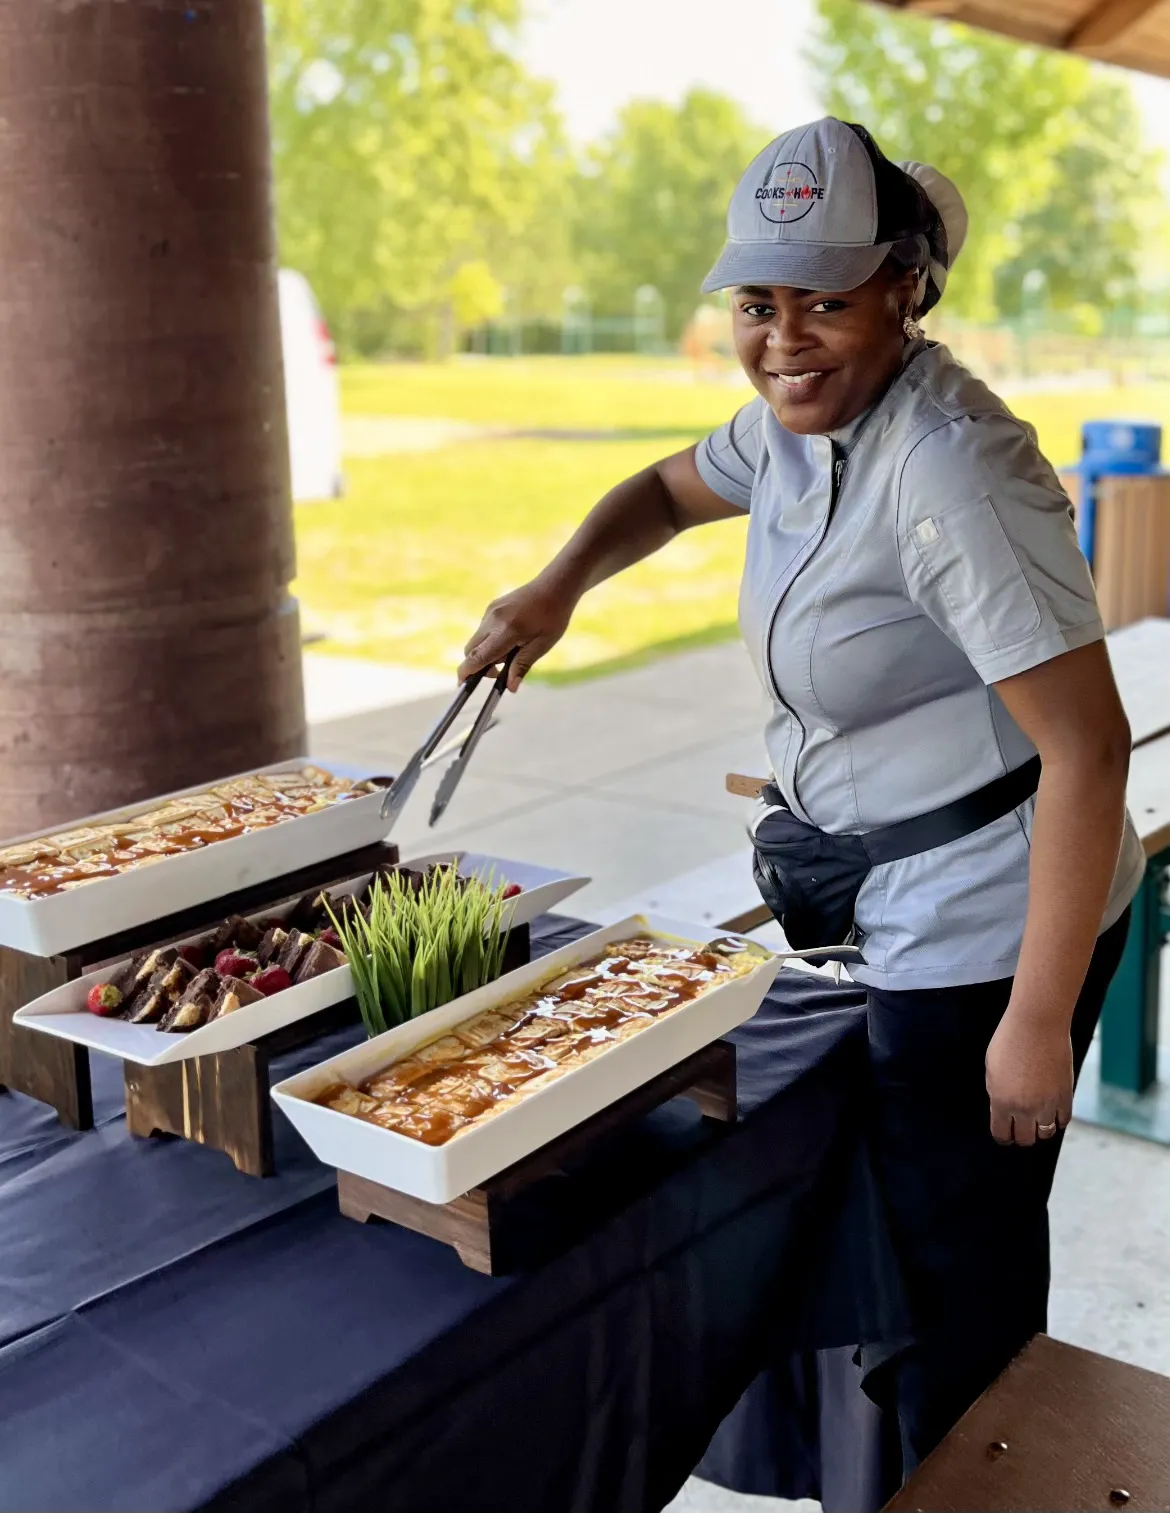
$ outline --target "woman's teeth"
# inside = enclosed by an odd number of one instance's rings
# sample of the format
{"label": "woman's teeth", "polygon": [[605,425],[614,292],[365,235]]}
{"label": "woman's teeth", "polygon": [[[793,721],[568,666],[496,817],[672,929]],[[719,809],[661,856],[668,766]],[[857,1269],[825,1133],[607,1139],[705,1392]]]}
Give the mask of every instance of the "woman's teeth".
{"label": "woman's teeth", "polygon": [[775,373],[771,375],[790,395],[799,394],[804,388],[809,388],[819,379],[824,376],[824,369],[796,375],[787,375]]}

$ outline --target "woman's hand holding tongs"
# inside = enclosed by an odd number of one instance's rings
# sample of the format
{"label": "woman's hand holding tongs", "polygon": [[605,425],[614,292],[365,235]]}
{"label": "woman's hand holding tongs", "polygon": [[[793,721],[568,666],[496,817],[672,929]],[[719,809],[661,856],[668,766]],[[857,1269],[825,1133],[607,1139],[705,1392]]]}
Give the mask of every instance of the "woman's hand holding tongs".
{"label": "woman's hand holding tongs", "polygon": [[498,598],[488,606],[480,625],[465,647],[465,658],[458,671],[460,682],[485,669],[497,667],[514,648],[517,652],[509,672],[508,689],[515,692],[532,666],[563,637],[576,605],[576,596],[543,574],[529,583]]}

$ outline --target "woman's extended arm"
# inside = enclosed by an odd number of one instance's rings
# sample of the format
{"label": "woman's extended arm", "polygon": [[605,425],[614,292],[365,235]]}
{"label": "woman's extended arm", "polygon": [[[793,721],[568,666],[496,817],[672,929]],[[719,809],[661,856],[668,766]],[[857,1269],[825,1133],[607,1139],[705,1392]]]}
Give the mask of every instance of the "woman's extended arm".
{"label": "woman's extended arm", "polygon": [[743,511],[722,499],[703,482],[695,463],[694,446],[656,463],[618,485],[600,500],[552,562],[532,581],[492,602],[466,648],[466,657],[458,672],[461,680],[500,661],[515,647],[521,648],[511,670],[509,685],[514,691],[535,662],[563,637],[580,597],[591,588],[663,547],[681,531],[703,523],[742,516]]}
{"label": "woman's extended arm", "polygon": [[1073,1077],[1069,1026],[1091,957],[1116,868],[1123,828],[1131,736],[1103,642],[1098,641],[993,685],[1012,716],[1036,746],[1043,763],[1032,828],[1028,905],[1021,949],[1009,1005],[989,1045],[986,1062],[992,1133],[1000,1142],[1034,1143],[1037,1125],[1066,1124],[1071,1116]]}

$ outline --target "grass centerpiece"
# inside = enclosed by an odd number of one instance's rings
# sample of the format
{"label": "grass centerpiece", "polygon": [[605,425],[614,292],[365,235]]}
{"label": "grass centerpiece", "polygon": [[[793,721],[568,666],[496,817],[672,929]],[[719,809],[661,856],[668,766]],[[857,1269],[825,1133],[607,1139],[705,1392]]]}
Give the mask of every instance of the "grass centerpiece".
{"label": "grass centerpiece", "polygon": [[365,911],[328,912],[348,958],[362,1019],[371,1038],[500,977],[509,933],[504,930],[506,885],[460,876],[455,866],[435,867],[418,885],[397,872],[375,878]]}

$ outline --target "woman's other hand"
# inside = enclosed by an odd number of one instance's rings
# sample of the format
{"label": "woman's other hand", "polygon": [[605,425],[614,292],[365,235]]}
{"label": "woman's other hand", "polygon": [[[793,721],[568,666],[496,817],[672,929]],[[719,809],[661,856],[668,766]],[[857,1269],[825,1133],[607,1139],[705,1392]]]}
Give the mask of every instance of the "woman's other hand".
{"label": "woman's other hand", "polygon": [[990,1041],[985,1059],[986,1084],[990,1102],[990,1132],[998,1143],[1026,1146],[1051,1137],[1067,1125],[1071,1117],[1074,1081],[1072,1048],[1067,1025],[1038,1022],[1018,1006],[1009,1006]]}
{"label": "woman's other hand", "polygon": [[475,673],[499,663],[515,648],[519,650],[510,670],[508,686],[514,693],[532,666],[563,637],[578,600],[566,586],[537,579],[498,598],[488,606],[480,625],[465,647],[465,658],[457,673],[461,682]]}

